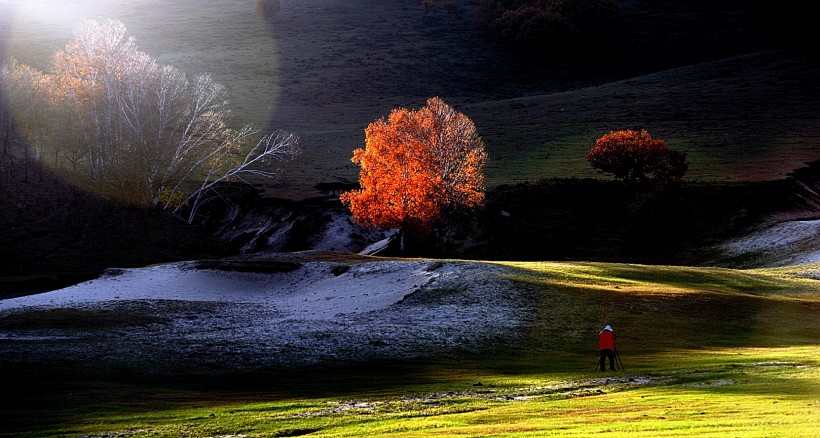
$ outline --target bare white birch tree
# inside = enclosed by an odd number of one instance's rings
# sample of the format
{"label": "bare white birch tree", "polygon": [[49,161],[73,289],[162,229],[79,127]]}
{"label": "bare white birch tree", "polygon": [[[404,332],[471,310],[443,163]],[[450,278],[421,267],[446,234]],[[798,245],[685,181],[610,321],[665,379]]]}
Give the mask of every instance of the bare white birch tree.
{"label": "bare white birch tree", "polygon": [[[5,106],[3,119],[6,127],[4,142],[4,152],[23,156],[28,170],[28,159],[41,160],[45,153],[46,138],[49,133],[48,126],[39,122],[48,116],[47,105],[37,91],[47,80],[47,76],[33,68],[19,64],[14,59],[10,59],[0,70],[3,98]],[[28,147],[23,148],[22,155],[19,150],[10,151],[11,136],[14,129],[20,130],[28,134]],[[26,180],[28,175],[26,171]]]}
{"label": "bare white birch tree", "polygon": [[53,114],[41,123],[55,123],[53,142],[60,145],[61,159],[54,159],[56,166],[67,160],[76,182],[107,197],[140,206],[159,206],[178,211],[189,201],[192,219],[205,194],[220,183],[230,180],[241,181],[250,174],[263,179],[275,178],[277,174],[269,164],[290,159],[298,151],[298,139],[292,134],[276,133],[265,136],[252,147],[259,133],[249,125],[236,129],[230,127],[230,111],[226,88],[205,75],[190,80],[177,68],[159,64],[144,52],[139,51],[121,22],[85,20],[75,30],[74,39],[54,55],[52,70],[40,88],[41,99],[49,104]]}

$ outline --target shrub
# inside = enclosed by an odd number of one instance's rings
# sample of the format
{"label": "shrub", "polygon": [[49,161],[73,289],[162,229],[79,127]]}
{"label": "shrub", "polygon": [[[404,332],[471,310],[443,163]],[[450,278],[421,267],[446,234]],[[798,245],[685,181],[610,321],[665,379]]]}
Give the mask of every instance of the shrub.
{"label": "shrub", "polygon": [[476,11],[476,22],[485,29],[500,36],[509,43],[519,48],[540,49],[549,47],[551,52],[566,52],[577,49],[583,45],[586,50],[610,42],[618,32],[619,21],[617,4],[610,0],[482,0]]}
{"label": "shrub", "polygon": [[545,45],[563,47],[572,46],[577,37],[577,29],[566,17],[554,11],[530,6],[527,6],[504,12],[498,20],[498,25],[501,37],[519,47],[534,48]]}

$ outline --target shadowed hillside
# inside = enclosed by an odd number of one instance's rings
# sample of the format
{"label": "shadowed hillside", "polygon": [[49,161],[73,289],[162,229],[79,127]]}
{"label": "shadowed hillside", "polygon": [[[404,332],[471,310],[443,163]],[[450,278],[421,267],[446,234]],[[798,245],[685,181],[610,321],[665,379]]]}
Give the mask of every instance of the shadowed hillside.
{"label": "shadowed hillside", "polygon": [[[302,135],[304,154],[287,170],[288,186],[270,192],[281,197],[311,197],[314,184],[338,177],[355,180],[358,169],[349,162],[353,149],[363,146],[364,127],[396,107],[419,107],[428,97],[439,96],[471,118],[486,141],[490,159],[487,175],[490,186],[539,179],[595,176],[583,158],[596,138],[612,130],[642,126],[674,147],[691,153],[691,177],[697,180],[734,181],[777,179],[817,157],[817,124],[812,121],[820,109],[818,60],[780,49],[790,47],[781,35],[800,13],[800,8],[774,12],[762,2],[634,1],[618,2],[625,28],[622,43],[603,52],[566,54],[556,60],[547,48],[537,53],[516,53],[475,25],[472,8],[480,2],[467,0],[456,14],[426,13],[420,6],[394,0],[375,10],[360,1],[336,2],[308,0],[286,5],[269,25],[277,44],[281,93],[271,119],[272,125],[292,128]],[[322,29],[306,39],[300,29]]]}
{"label": "shadowed hillside", "polygon": [[215,238],[203,228],[190,226],[176,216],[159,212],[125,207],[89,194],[67,184],[35,163],[25,164],[20,160],[5,156],[0,159],[0,247],[0,298],[32,292],[53,289],[97,277],[108,267],[132,267],[183,259],[225,256],[235,252],[230,246]]}
{"label": "shadowed hillside", "polygon": [[[145,3],[112,2],[102,11],[124,21],[141,46],[157,58],[197,74],[209,65],[231,90],[238,120],[266,120],[274,127],[294,130],[303,138],[304,154],[285,171],[286,186],[269,188],[265,205],[245,205],[235,212],[218,205],[209,224],[232,244],[211,241],[203,228],[191,228],[164,214],[123,209],[63,185],[43,171],[34,170],[27,180],[18,161],[4,157],[0,221],[3,225],[3,273],[19,290],[19,282],[44,282],[40,289],[93,277],[106,268],[233,253],[245,245],[253,251],[310,249],[330,242],[329,236],[347,234],[332,249],[354,250],[374,238],[355,228],[334,201],[314,201],[317,183],[341,180],[355,181],[358,171],[349,160],[353,149],[363,145],[363,127],[395,106],[413,106],[437,94],[474,119],[489,151],[487,206],[473,235],[464,237],[449,255],[495,259],[567,259],[699,262],[708,257],[699,249],[771,220],[770,213],[791,213],[791,198],[806,194],[783,179],[791,171],[816,158],[820,136],[816,114],[820,113],[820,64],[816,57],[794,50],[795,34],[782,26],[800,14],[800,8],[772,14],[759,2],[623,1],[622,18],[631,25],[620,47],[609,52],[555,59],[516,53],[475,25],[472,9],[479,1],[466,0],[457,13],[426,13],[418,4],[392,0],[382,3],[307,0],[283,3],[282,10],[267,23],[254,21],[253,12],[213,0],[198,4],[209,18],[187,19],[184,4],[175,5],[171,16]],[[689,182],[681,190],[647,201],[628,199],[614,184],[586,179],[596,176],[583,158],[598,136],[613,129],[642,127],[690,156]],[[58,28],[4,28],[4,50],[18,54],[48,53],[70,36]],[[214,16],[225,22],[211,35],[221,50],[204,51],[197,36],[208,30]],[[267,228],[240,222],[261,216]],[[236,28],[256,29],[241,41]],[[816,217],[816,210],[805,209],[802,218]],[[5,25],[16,16],[8,13],[0,18]],[[233,59],[217,63],[219,52]],[[27,51],[22,42],[38,45]]]}

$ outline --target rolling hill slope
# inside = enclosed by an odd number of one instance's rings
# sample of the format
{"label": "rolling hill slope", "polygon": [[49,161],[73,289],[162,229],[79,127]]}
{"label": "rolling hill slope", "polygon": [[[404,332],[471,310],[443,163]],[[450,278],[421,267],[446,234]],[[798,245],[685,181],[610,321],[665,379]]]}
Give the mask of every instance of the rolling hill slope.
{"label": "rolling hill slope", "polygon": [[112,270],[99,279],[52,292],[0,301],[0,341],[4,367],[83,372],[100,369],[122,370],[135,375],[227,374],[400,361],[470,358],[499,354],[526,360],[546,352],[559,358],[557,367],[577,368],[594,350],[595,333],[608,323],[621,332],[620,346],[636,356],[703,348],[759,348],[786,345],[815,345],[820,336],[814,317],[820,309],[820,268],[817,263],[777,269],[741,270],[607,263],[561,262],[487,262],[448,260],[395,260],[330,253],[307,252],[217,261],[186,262],[133,269]]}

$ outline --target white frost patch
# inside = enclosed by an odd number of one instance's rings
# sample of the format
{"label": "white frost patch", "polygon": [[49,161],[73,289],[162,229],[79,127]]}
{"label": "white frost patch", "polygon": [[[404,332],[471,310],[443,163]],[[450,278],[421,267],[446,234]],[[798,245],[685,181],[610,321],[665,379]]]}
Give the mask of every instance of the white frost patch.
{"label": "white frost patch", "polygon": [[355,225],[349,216],[336,213],[332,213],[332,218],[327,225],[324,231],[317,237],[317,241],[312,246],[312,250],[325,251],[350,252],[356,252],[360,247],[357,243],[351,240],[350,236],[361,232],[361,228]]}
{"label": "white frost patch", "polygon": [[[108,361],[124,367],[138,364],[149,372],[192,372],[194,366],[200,371],[285,367],[387,358],[392,359],[412,358],[441,352],[482,351],[508,343],[514,344],[531,318],[532,302],[525,296],[514,293],[504,274],[508,268],[488,263],[411,260],[373,260],[348,265],[326,262],[305,262],[293,271],[266,273],[195,269],[196,263],[185,262],[121,270],[92,281],[48,293],[0,300],[0,315],[46,315],[50,309],[72,309],[76,312],[56,313],[59,324],[44,327],[39,324],[0,327],[0,347],[4,360],[24,362],[75,361],[79,362]],[[85,325],[73,326],[69,318],[88,318]],[[71,342],[62,342],[59,337],[69,337]],[[100,317],[98,326],[88,326]]]}
{"label": "white frost patch", "polygon": [[368,246],[359,252],[358,254],[363,255],[375,255],[386,249],[395,235],[393,232],[389,236]]}
{"label": "white frost patch", "polygon": [[354,265],[346,272],[338,276],[331,272],[333,263],[307,263],[293,272],[273,273],[250,273],[187,269],[185,263],[179,263],[124,270],[119,276],[108,276],[56,291],[4,300],[0,300],[0,310],[36,306],[41,307],[60,307],[108,301],[169,300],[232,303],[250,303],[283,313],[285,318],[291,317],[303,320],[328,319],[338,315],[369,312],[384,309],[396,303],[419,286],[430,280],[435,275],[424,270],[428,262],[394,262],[364,263]]}
{"label": "white frost patch", "polygon": [[811,221],[791,221],[780,223],[748,235],[728,242],[723,245],[726,250],[733,253],[738,254],[763,251],[792,244],[802,240],[814,238],[820,236],[820,220],[813,220]]}
{"label": "white frost patch", "polygon": [[806,252],[806,253],[795,255],[791,262],[793,264],[803,264],[816,262],[820,261],[820,248],[819,250]]}
{"label": "white frost patch", "polygon": [[800,221],[786,221],[762,229],[742,237],[731,240],[720,245],[721,249],[734,256],[748,254],[763,254],[768,260],[767,265],[773,266],[808,263],[820,261],[820,220],[804,220]]}

